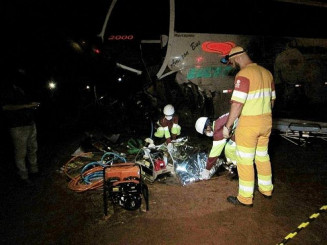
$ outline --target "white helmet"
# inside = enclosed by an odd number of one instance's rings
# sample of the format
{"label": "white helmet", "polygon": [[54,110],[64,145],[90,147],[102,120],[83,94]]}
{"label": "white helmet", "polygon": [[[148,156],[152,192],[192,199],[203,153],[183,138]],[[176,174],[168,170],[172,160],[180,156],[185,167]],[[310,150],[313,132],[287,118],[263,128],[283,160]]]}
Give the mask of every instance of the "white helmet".
{"label": "white helmet", "polygon": [[208,117],[202,117],[198,118],[195,124],[195,128],[198,133],[203,134],[204,132],[204,130],[208,120]]}
{"label": "white helmet", "polygon": [[173,105],[169,104],[165,106],[163,110],[164,115],[168,116],[172,116],[175,112]]}

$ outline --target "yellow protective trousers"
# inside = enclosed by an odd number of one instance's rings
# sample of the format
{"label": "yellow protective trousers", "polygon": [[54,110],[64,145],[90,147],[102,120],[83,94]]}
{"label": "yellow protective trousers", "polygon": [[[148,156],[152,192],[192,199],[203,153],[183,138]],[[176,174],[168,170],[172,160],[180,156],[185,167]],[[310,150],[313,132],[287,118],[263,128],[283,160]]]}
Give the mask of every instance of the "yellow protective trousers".
{"label": "yellow protective trousers", "polygon": [[271,115],[262,115],[258,116],[241,116],[235,133],[236,141],[236,151],[237,169],[239,177],[239,189],[237,199],[244,204],[252,204],[253,200],[254,187],[255,183],[255,176],[254,161],[256,166],[259,191],[263,194],[269,196],[271,195],[273,190],[272,177],[271,164],[268,152],[269,137],[271,133],[272,123]]}
{"label": "yellow protective trousers", "polygon": [[209,154],[208,161],[207,159],[206,169],[209,170],[210,170],[217,161],[221,154],[224,149],[224,151],[227,162],[231,162],[235,164],[236,164],[236,155],[235,153],[236,149],[236,145],[234,141],[230,139],[229,140],[223,139],[222,140],[214,141],[213,140],[213,145]]}
{"label": "yellow protective trousers", "polygon": [[236,159],[236,144],[233,140],[229,139],[226,143],[225,148],[225,154],[226,160],[228,163],[232,163],[236,165],[237,164]]}
{"label": "yellow protective trousers", "polygon": [[226,143],[226,139],[222,139],[222,140],[213,141],[213,144],[210,152],[209,155],[206,165],[206,169],[209,170],[211,169],[216,162],[218,158],[221,154],[223,150]]}

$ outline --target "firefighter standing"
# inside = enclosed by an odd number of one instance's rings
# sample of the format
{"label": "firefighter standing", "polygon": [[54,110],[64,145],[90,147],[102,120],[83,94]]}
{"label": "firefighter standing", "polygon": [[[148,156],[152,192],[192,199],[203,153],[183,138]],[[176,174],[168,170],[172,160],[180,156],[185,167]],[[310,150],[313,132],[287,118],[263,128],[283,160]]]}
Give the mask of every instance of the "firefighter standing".
{"label": "firefighter standing", "polygon": [[257,172],[259,191],[265,198],[271,198],[273,189],[272,178],[271,164],[268,152],[268,144],[272,126],[272,108],[276,97],[273,79],[271,72],[253,62],[242,47],[234,47],[224,61],[229,61],[234,68],[239,67],[240,69],[235,78],[235,85],[231,100],[231,106],[228,120],[223,129],[224,138],[229,138],[234,120],[239,117],[238,125],[235,133],[236,141],[236,149],[237,167],[239,178],[239,188],[237,196],[228,196],[227,201],[235,205],[253,206],[253,197],[255,181],[255,175],[253,161],[255,161]]}
{"label": "firefighter standing", "polygon": [[174,140],[179,136],[181,132],[181,128],[178,122],[179,117],[175,114],[175,110],[173,106],[174,105],[168,104],[164,107],[163,112],[164,116],[160,118],[157,124],[158,127],[154,135],[155,136],[159,138],[165,138],[168,150],[171,150],[173,146],[172,145],[171,141]]}
{"label": "firefighter standing", "polygon": [[[236,165],[235,146],[236,147],[234,134],[230,139],[225,139],[223,136],[223,127],[227,121],[229,114],[227,113],[218,118],[212,123],[208,117],[201,117],[197,119],[195,126],[197,133],[204,134],[209,137],[213,137],[213,144],[211,149],[207,160],[206,167],[200,174],[202,179],[207,180],[205,179],[210,179],[217,169],[214,168],[224,148],[226,150],[224,151],[227,162],[231,162]],[[238,119],[237,118],[233,124],[233,131],[237,124]]]}

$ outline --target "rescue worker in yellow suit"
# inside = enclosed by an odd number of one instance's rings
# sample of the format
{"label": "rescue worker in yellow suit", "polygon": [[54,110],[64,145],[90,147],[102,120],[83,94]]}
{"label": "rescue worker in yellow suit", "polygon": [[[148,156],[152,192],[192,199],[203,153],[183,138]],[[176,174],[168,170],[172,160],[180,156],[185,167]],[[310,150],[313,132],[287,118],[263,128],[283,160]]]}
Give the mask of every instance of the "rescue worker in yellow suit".
{"label": "rescue worker in yellow suit", "polygon": [[155,137],[162,138],[166,138],[165,142],[167,145],[168,152],[172,150],[173,146],[171,142],[177,138],[177,136],[179,136],[181,132],[181,127],[178,123],[178,117],[175,113],[174,105],[168,104],[164,107],[163,112],[164,116],[161,117],[157,123],[158,128],[157,129],[154,135]]}
{"label": "rescue worker in yellow suit", "polygon": [[[205,180],[210,179],[217,169],[214,167],[218,164],[217,162],[223,150],[224,150],[225,155],[227,162],[231,162],[236,165],[236,159],[235,150],[236,146],[234,136],[233,136],[228,139],[223,138],[223,127],[227,121],[229,113],[226,113],[218,118],[212,123],[208,117],[202,117],[198,118],[195,124],[196,131],[201,134],[204,134],[209,137],[213,137],[213,143],[207,160],[206,167],[200,174],[201,179]],[[235,129],[238,119],[234,120],[233,128]]]}
{"label": "rescue worker in yellow suit", "polygon": [[233,123],[236,118],[240,118],[235,132],[237,164],[237,168],[239,179],[239,188],[237,196],[228,196],[227,201],[235,205],[253,206],[253,197],[255,181],[254,161],[256,166],[259,191],[265,198],[271,198],[273,190],[271,164],[268,152],[268,145],[272,127],[272,110],[276,96],[273,77],[270,71],[252,61],[245,50],[238,46],[231,49],[230,53],[222,61],[223,64],[228,62],[235,68],[240,68],[240,70],[236,75],[234,85],[234,89],[231,100],[231,105],[229,117],[223,129],[224,138],[229,138]]}

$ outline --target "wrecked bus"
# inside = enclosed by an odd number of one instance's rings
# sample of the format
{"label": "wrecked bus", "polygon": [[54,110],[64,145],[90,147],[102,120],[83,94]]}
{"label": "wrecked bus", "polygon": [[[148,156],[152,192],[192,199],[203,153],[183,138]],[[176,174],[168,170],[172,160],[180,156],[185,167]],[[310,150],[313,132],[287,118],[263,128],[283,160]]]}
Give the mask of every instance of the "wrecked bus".
{"label": "wrecked bus", "polygon": [[[268,1],[265,5],[253,2],[253,6],[248,4],[233,4],[226,1],[173,1],[144,1],[112,0],[110,4],[102,29],[98,36],[105,54],[114,61],[116,67],[136,76],[142,76],[142,90],[151,98],[149,101],[161,109],[167,102],[175,105],[183,121],[193,123],[196,118],[204,115],[216,117],[228,111],[235,73],[237,72],[228,66],[221,64],[220,60],[233,46],[238,45],[247,49],[253,60],[269,69],[274,74],[277,96],[276,106],[274,110],[275,116],[301,119],[326,120],[327,72],[325,68],[327,64],[327,34],[316,30],[312,26],[324,23],[327,9],[322,6],[301,6],[293,1]],[[241,17],[245,14],[246,18]]]}

